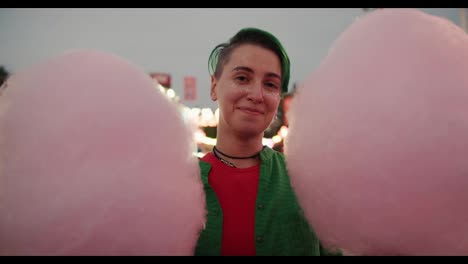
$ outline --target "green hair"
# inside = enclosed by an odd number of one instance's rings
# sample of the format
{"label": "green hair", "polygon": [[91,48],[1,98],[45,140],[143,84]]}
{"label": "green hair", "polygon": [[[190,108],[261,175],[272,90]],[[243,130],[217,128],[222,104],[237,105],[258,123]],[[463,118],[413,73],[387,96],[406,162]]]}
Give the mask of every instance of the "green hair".
{"label": "green hair", "polygon": [[228,61],[234,49],[244,44],[251,44],[260,46],[273,52],[277,55],[280,61],[282,70],[282,74],[281,89],[282,93],[287,93],[290,76],[290,60],[285,50],[279,40],[275,36],[268,32],[257,28],[243,28],[231,38],[228,42],[217,45],[210,54],[208,62],[209,73],[217,78],[220,77],[224,66]]}

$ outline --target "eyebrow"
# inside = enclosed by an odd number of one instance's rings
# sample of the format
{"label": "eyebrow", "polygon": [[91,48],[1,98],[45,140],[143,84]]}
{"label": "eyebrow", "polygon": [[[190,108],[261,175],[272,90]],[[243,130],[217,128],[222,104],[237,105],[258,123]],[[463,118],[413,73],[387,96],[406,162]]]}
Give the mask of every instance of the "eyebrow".
{"label": "eyebrow", "polygon": [[[251,68],[243,66],[239,66],[235,67],[232,71],[246,71],[250,73],[254,73],[254,69],[253,71]],[[268,77],[272,77],[277,78],[281,80],[281,77],[279,75],[275,73],[270,72],[266,74]]]}

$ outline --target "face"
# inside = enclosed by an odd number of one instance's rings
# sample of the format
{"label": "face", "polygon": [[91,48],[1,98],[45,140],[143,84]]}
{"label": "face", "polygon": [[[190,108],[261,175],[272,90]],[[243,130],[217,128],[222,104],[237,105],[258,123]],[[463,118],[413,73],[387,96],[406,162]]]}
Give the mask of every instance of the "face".
{"label": "face", "polygon": [[224,66],[221,76],[217,79],[213,76],[211,82],[211,96],[212,100],[217,101],[220,111],[219,127],[222,129],[230,129],[245,136],[257,136],[262,135],[271,122],[276,113],[280,101],[281,85],[281,67],[280,60],[274,52],[256,45],[246,44],[238,47],[232,51],[229,61]]}

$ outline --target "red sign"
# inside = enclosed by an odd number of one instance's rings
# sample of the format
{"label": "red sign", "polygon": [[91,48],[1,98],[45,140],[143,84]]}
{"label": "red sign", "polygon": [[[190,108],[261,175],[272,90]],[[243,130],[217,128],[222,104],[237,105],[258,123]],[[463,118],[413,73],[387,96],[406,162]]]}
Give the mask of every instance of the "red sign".
{"label": "red sign", "polygon": [[184,77],[184,100],[190,101],[191,100],[196,100],[197,95],[196,92],[196,78],[191,76],[187,76],[189,77]]}
{"label": "red sign", "polygon": [[154,73],[150,73],[151,78],[161,85],[167,88],[171,88],[171,75],[167,73],[162,73],[156,72]]}

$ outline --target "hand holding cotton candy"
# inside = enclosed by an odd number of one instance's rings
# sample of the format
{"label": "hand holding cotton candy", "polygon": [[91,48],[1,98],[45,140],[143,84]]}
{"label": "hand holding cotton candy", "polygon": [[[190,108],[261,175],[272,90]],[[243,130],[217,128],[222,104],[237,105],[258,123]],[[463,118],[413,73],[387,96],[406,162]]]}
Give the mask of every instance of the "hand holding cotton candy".
{"label": "hand holding cotton candy", "polygon": [[293,184],[306,215],[317,234],[326,246],[340,248],[349,254],[380,255],[468,255],[468,249],[468,97],[468,36],[463,30],[446,20],[414,10],[384,10],[375,11],[356,21],[338,39],[321,65],[300,87],[293,102],[290,114],[290,128],[286,145],[286,156]]}
{"label": "hand holding cotton candy", "polygon": [[0,202],[0,254],[9,255],[191,255],[205,220],[204,195],[196,158],[192,156],[191,136],[175,106],[154,88],[149,77],[138,68],[113,55],[91,51],[76,51],[59,56],[12,76],[1,99],[0,132],[1,145]]}

